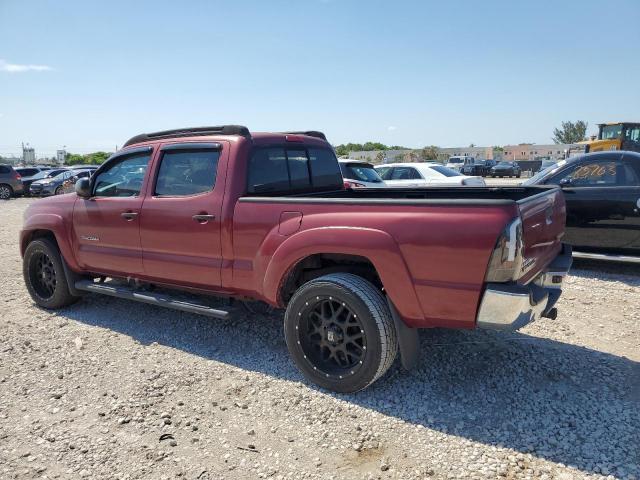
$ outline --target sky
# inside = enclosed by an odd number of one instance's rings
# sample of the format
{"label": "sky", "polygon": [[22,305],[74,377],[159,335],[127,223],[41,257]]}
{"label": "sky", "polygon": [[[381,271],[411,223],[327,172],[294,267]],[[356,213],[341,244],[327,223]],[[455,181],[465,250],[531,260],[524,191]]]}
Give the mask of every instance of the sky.
{"label": "sky", "polygon": [[177,1],[0,0],[0,155],[20,154],[20,142],[28,142],[40,157],[65,146],[71,152],[111,151],[137,133],[189,126],[241,124],[254,131],[323,130],[333,144],[372,141],[418,148],[425,145],[452,146],[551,143],[552,129],[565,120],[586,120],[592,133],[599,122],[640,121],[640,0],[522,1],[390,1],[367,0]]}

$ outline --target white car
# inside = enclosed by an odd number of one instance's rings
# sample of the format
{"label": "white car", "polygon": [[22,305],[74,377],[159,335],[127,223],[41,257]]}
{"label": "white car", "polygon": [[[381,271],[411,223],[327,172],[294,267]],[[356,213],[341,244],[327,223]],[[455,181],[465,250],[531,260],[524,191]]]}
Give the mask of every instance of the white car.
{"label": "white car", "polygon": [[407,188],[431,186],[486,186],[485,182],[482,177],[474,176],[466,176],[441,164],[432,162],[424,163],[398,163],[381,165],[374,167],[388,187],[402,187]]}
{"label": "white car", "polygon": [[445,166],[453,170],[460,171],[463,166],[468,157],[464,156],[450,156]]}
{"label": "white car", "polygon": [[385,188],[386,185],[372,164],[365,162],[345,159],[343,160],[339,160],[339,163],[345,185],[348,188]]}

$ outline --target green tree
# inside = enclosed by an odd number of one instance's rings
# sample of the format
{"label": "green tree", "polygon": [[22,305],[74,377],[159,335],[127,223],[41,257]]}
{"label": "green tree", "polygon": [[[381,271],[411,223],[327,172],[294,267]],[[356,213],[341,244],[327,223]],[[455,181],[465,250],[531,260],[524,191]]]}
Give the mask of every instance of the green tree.
{"label": "green tree", "polygon": [[568,121],[562,122],[561,129],[555,128],[553,134],[553,141],[557,144],[570,144],[586,140],[586,132],[588,125],[586,121],[579,120],[575,122]]}
{"label": "green tree", "polygon": [[420,159],[424,161],[435,160],[437,160],[439,151],[438,147],[431,145],[432,146],[424,147],[420,152]]}

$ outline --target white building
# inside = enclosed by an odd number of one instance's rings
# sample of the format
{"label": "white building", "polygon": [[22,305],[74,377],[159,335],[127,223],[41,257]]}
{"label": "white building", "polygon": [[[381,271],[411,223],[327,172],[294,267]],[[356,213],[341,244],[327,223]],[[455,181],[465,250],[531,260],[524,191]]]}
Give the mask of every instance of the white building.
{"label": "white building", "polygon": [[67,153],[66,150],[62,149],[60,149],[56,151],[56,161],[59,165],[63,165],[65,162]]}
{"label": "white building", "polygon": [[23,149],[22,161],[25,165],[34,164],[36,163],[36,160],[35,151],[33,147],[24,147],[24,145],[22,151]]}

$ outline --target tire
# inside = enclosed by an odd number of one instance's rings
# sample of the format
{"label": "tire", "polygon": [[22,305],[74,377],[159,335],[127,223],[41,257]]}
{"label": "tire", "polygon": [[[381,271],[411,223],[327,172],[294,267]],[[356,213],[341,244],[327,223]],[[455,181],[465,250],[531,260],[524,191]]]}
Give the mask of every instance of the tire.
{"label": "tire", "polygon": [[0,184],[0,200],[9,200],[13,195],[13,190],[11,186],[4,184]]}
{"label": "tire", "polygon": [[62,186],[58,186],[55,190],[54,195],[60,195],[64,193],[63,191],[63,187]]}
{"label": "tire", "polygon": [[298,368],[308,379],[326,389],[342,393],[352,393],[364,389],[383,375],[392,364],[397,354],[398,344],[393,320],[387,303],[382,293],[367,280],[349,273],[336,273],[323,276],[306,283],[297,290],[288,304],[284,321],[285,340],[292,359]]}
{"label": "tire", "polygon": [[47,309],[59,309],[70,305],[78,301],[79,297],[70,294],[61,258],[58,248],[51,240],[43,238],[32,241],[26,248],[23,260],[23,275],[27,290],[36,304]]}
{"label": "tire", "polygon": [[516,178],[520,178],[521,176],[521,175],[519,172],[516,176]]}

